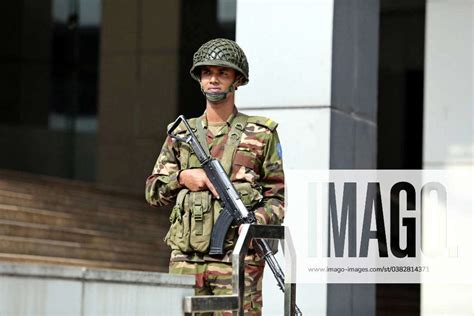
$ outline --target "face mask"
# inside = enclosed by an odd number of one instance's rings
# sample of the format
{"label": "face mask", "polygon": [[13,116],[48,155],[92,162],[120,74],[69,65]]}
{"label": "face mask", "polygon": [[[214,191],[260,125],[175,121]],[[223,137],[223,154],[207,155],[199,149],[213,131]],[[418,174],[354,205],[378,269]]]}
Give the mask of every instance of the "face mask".
{"label": "face mask", "polygon": [[214,103],[218,103],[226,99],[228,93],[234,92],[235,91],[234,82],[227,90],[227,91],[220,93],[215,93],[205,92],[201,86],[201,90],[206,97],[206,99]]}

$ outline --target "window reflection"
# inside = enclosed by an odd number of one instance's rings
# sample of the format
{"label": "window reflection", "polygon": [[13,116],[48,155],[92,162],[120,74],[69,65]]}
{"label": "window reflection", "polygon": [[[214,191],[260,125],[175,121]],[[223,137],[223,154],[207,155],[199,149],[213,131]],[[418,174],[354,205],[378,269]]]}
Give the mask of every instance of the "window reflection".
{"label": "window reflection", "polygon": [[51,76],[52,84],[52,97],[49,118],[49,128],[56,130],[68,130],[72,132],[97,132],[97,102],[99,37],[101,3],[100,0],[73,0],[69,1],[59,0],[53,0],[53,32],[52,49],[53,59]]}
{"label": "window reflection", "polygon": [[0,74],[0,85],[2,89],[0,96],[0,139],[2,151],[9,155],[0,155],[0,168],[17,170],[68,178],[95,181],[98,83],[99,37],[100,32],[101,0],[36,0],[34,1],[5,1],[4,5],[7,13],[4,18],[6,28],[2,28],[5,49],[0,50],[0,56],[3,70]]}

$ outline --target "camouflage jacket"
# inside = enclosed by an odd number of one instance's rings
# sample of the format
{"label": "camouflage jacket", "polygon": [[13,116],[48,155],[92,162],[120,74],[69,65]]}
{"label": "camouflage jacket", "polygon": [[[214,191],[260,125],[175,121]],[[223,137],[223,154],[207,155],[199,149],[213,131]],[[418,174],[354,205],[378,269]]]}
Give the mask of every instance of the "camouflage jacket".
{"label": "camouflage jacket", "polygon": [[[277,123],[269,119],[262,117],[249,116],[233,159],[231,169],[230,178],[236,187],[239,183],[247,182],[261,191],[261,202],[257,204],[254,210],[259,224],[282,224],[284,216],[284,178],[281,147],[276,129]],[[178,182],[179,171],[190,166],[183,162],[180,155],[181,143],[174,143],[171,138],[167,137],[151,174],[146,181],[146,199],[152,206],[161,206],[176,203],[177,194],[184,188]],[[217,159],[221,159],[233,119],[240,114],[235,110],[221,130],[214,136],[207,128],[206,112],[201,117],[210,154]],[[203,254],[191,253],[184,253],[178,250],[172,250],[171,261],[218,261],[229,262],[231,250],[223,257],[218,259]],[[247,262],[259,264],[260,258],[254,255],[250,255],[246,257]],[[190,119],[189,122],[192,127],[196,125],[196,119]]]}

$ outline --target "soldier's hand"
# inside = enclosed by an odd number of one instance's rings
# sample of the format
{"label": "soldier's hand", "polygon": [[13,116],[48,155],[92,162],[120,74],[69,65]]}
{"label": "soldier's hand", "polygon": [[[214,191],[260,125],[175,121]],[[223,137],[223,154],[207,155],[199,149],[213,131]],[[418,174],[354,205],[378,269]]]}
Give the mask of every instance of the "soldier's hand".
{"label": "soldier's hand", "polygon": [[183,185],[191,191],[197,191],[210,190],[213,195],[217,198],[219,198],[218,194],[215,188],[211,182],[208,178],[205,172],[201,167],[197,169],[187,169],[180,172],[178,180],[181,185]]}

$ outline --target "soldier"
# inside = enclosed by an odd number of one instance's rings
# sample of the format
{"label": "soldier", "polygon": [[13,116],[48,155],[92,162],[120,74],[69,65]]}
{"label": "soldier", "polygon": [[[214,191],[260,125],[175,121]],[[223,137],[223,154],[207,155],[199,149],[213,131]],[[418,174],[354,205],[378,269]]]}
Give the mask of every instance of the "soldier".
{"label": "soldier", "polygon": [[[242,200],[248,209],[254,211],[259,224],[281,224],[284,217],[284,179],[281,148],[276,128],[278,123],[263,117],[246,115],[237,111],[234,102],[235,90],[249,82],[249,71],[247,59],[241,48],[233,41],[226,39],[214,39],[202,45],[194,55],[190,75],[199,82],[201,89],[206,98],[206,108],[201,117],[189,119],[189,123],[200,137],[201,142],[206,142],[211,155],[220,161],[240,195]],[[229,230],[226,237],[225,246],[226,253],[222,256],[212,256],[208,254],[212,228],[221,210],[217,193],[189,146],[184,143],[175,143],[168,137],[163,146],[152,173],[146,181],[146,199],[151,205],[158,206],[174,203],[170,217],[171,227],[164,240],[171,248],[170,273],[187,274],[195,275],[196,279],[195,295],[216,295],[232,293],[232,277],[231,256],[240,228],[234,225]],[[245,260],[245,296],[244,309],[250,315],[260,315],[262,306],[262,281],[264,262],[251,248]],[[186,133],[186,129],[178,127],[175,133]]]}

